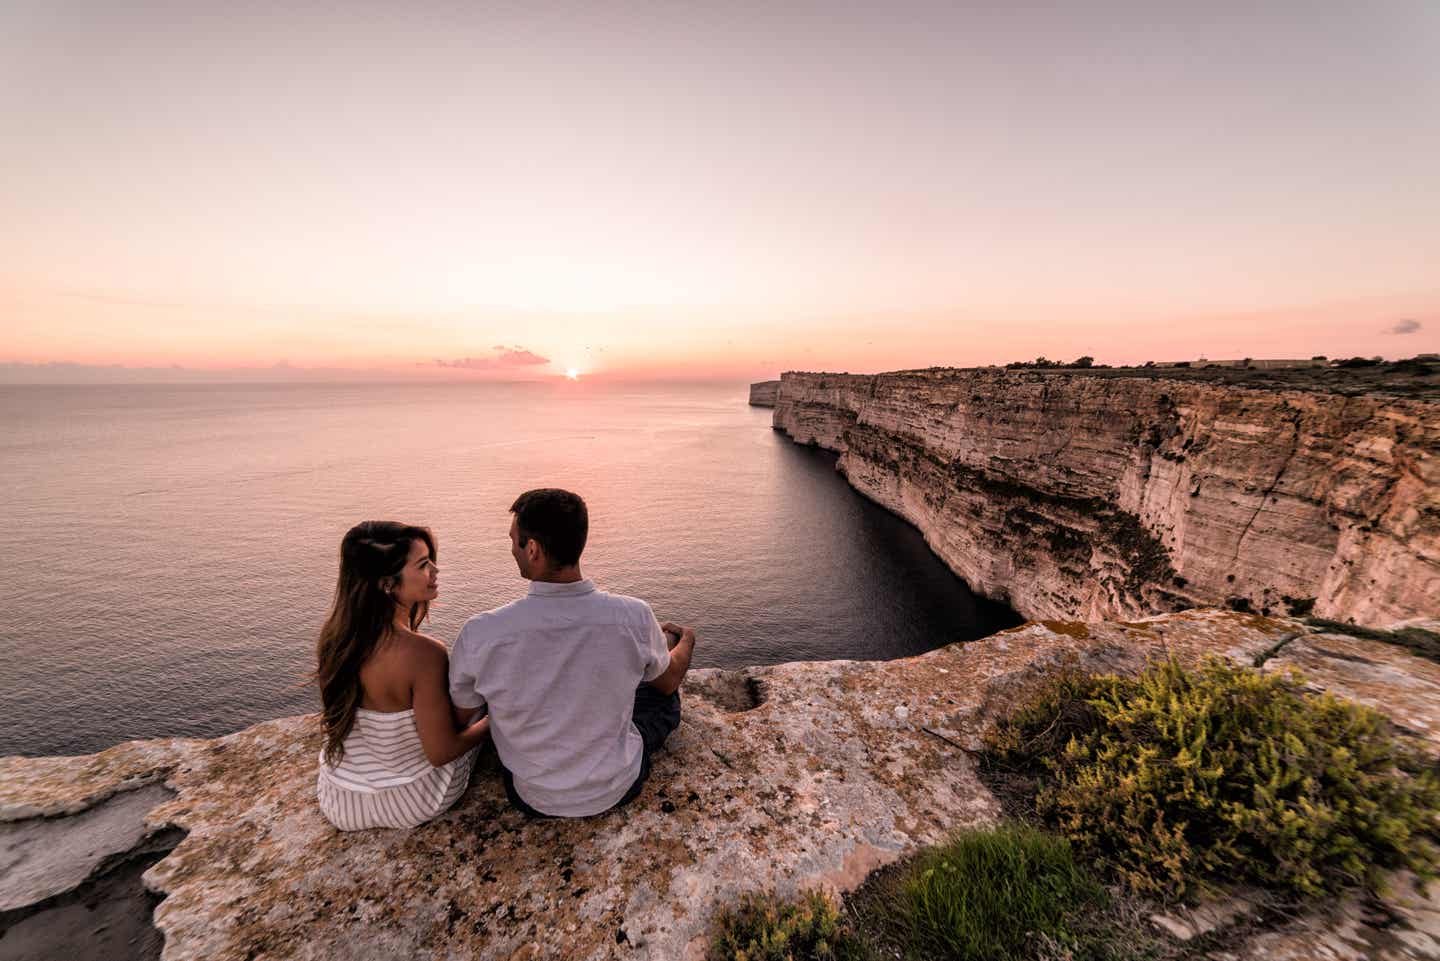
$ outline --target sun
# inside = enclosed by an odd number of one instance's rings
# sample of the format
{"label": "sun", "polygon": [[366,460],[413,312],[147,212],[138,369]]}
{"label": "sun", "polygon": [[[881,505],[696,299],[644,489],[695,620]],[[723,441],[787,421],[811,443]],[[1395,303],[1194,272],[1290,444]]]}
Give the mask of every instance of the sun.
{"label": "sun", "polygon": [[565,373],[565,377],[573,381],[579,380],[580,372],[577,368],[571,367],[566,369]]}

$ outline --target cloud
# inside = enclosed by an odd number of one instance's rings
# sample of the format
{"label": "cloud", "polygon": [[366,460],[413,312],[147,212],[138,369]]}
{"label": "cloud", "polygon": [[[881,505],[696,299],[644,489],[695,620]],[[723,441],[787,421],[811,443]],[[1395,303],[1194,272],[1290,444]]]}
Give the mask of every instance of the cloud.
{"label": "cloud", "polygon": [[490,356],[474,357],[466,357],[448,361],[439,359],[433,360],[433,366],[469,370],[493,370],[510,369],[549,364],[550,360],[531,351],[517,346],[510,347],[497,345]]}
{"label": "cloud", "polygon": [[1413,333],[1421,329],[1421,323],[1413,319],[1403,319],[1382,331],[1384,334],[1400,335]]}

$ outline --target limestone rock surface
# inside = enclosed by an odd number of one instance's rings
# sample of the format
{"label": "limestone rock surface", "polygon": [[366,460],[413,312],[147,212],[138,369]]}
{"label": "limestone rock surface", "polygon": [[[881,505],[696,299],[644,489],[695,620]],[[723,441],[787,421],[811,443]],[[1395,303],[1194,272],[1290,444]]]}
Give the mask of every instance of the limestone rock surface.
{"label": "limestone rock surface", "polygon": [[1428,891],[1421,891],[1407,874],[1394,878],[1393,889],[1383,903],[1352,896],[1342,898],[1328,910],[1300,917],[1278,929],[1254,936],[1233,948],[1216,951],[1207,956],[1213,961],[1405,961],[1440,958],[1440,885],[1430,884]]}
{"label": "limestone rock surface", "polygon": [[1266,671],[1297,669],[1316,687],[1360,703],[1386,714],[1401,729],[1421,739],[1440,754],[1440,664],[1418,656],[1401,647],[1331,632],[1310,632],[1287,644],[1263,666]]}
{"label": "limestone rock surface", "polygon": [[170,796],[160,785],[150,785],[121,793],[70,818],[40,819],[0,824],[0,911],[15,910],[75,888],[109,858],[131,850],[145,838],[144,820],[147,813]]}
{"label": "limestone rock surface", "polygon": [[[175,794],[145,815],[149,833],[176,826],[189,834],[144,876],[149,887],[166,895],[155,912],[166,959],[435,958],[699,959],[712,913],[748,890],[853,889],[874,868],[944,838],[956,827],[993,822],[999,805],[978,779],[971,753],[994,718],[1057,666],[1133,672],[1151,657],[1174,656],[1186,662],[1213,653],[1249,664],[1297,642],[1307,629],[1299,621],[1203,609],[1122,624],[1039,623],[899,661],[794,663],[732,671],[695,670],[685,684],[684,721],[660,756],[646,791],[626,810],[577,821],[528,821],[507,806],[492,756],[485,757],[456,808],[419,829],[339,833],[321,818],[313,798],[319,738],[315,716],[276,719],[212,741],[132,742],[86,758],[0,758],[0,815],[15,827],[43,824],[36,814],[66,815],[140,784],[162,781]],[[1426,699],[1440,691],[1436,677],[1425,677]],[[1379,661],[1379,652],[1361,647],[1352,651]]]}
{"label": "limestone rock surface", "polygon": [[1435,614],[1440,591],[1440,404],[1430,398],[1250,387],[1231,384],[1029,370],[939,369],[872,375],[785,373],[772,422],[794,440],[840,453],[839,468],[858,491],[916,524],[937,554],[976,591],[1009,604],[1027,618],[1104,620],[1217,604],[1267,613],[1303,612],[1375,626]]}

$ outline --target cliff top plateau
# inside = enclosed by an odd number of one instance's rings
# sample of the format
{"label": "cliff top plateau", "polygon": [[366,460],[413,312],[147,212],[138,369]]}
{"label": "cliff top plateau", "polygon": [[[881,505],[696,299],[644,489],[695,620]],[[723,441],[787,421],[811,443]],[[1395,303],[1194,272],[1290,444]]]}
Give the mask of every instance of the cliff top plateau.
{"label": "cliff top plateau", "polygon": [[[1369,394],[1440,401],[1440,362],[1420,358],[1358,367],[1251,369],[1218,367],[1077,367],[1033,368],[978,367],[966,368],[938,367],[902,370],[860,376],[904,377],[908,375],[943,378],[948,374],[970,374],[988,372],[1016,376],[1124,378],[1218,384],[1257,390],[1291,390],[1324,392],[1350,396]],[[794,371],[786,373],[812,374],[821,372]]]}
{"label": "cliff top plateau", "polygon": [[[978,641],[892,662],[821,662],[693,672],[685,687],[686,719],[661,754],[645,792],[629,808],[587,820],[530,822],[507,806],[492,755],[482,761],[466,794],[452,811],[417,829],[339,833],[321,818],[314,799],[319,734],[314,715],[270,721],[216,740],[132,741],[88,757],[0,759],[0,818],[5,819],[2,946],[48,936],[59,956],[86,956],[56,939],[94,937],[79,920],[62,923],[48,913],[105,861],[178,828],[184,839],[144,874],[145,884],[165,896],[154,912],[166,959],[389,958],[699,959],[715,912],[748,891],[852,890],[875,868],[946,838],[957,827],[995,822],[1000,804],[978,778],[972,753],[998,713],[1059,666],[1133,673],[1149,658],[1172,656],[1188,663],[1211,653],[1270,671],[1301,666],[1315,686],[1373,705],[1440,754],[1440,666],[1387,644],[1313,630],[1298,620],[1208,610],[1109,624],[1033,623]],[[1420,958],[1440,952],[1440,887],[1427,899],[1399,883],[1381,917],[1360,901],[1345,901],[1272,928],[1237,927],[1224,958]]]}

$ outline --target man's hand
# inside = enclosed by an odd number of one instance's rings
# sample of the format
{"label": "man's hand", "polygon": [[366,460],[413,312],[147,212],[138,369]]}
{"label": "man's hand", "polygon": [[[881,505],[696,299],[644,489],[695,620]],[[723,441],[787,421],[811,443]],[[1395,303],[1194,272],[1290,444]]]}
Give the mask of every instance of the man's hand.
{"label": "man's hand", "polygon": [[667,636],[668,648],[672,650],[679,644],[686,641],[693,646],[695,639],[694,629],[666,621],[661,624],[661,629]]}
{"label": "man's hand", "polygon": [[[648,683],[663,694],[669,695],[677,691],[689,667],[696,639],[694,629],[669,622],[665,622],[660,625],[662,630],[666,635],[670,650],[670,663],[664,673]],[[669,638],[678,635],[678,639],[669,644]]]}

